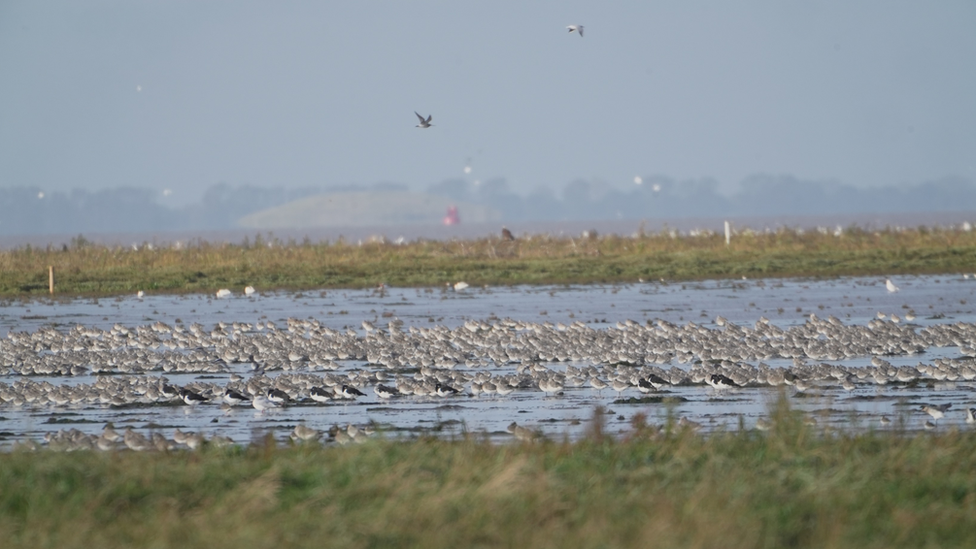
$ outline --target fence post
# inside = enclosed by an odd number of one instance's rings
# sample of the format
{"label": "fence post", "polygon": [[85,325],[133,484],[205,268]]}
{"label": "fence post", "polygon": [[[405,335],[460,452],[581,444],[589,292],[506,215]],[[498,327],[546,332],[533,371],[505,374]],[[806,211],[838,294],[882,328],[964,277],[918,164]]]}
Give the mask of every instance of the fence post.
{"label": "fence post", "polygon": [[54,295],[54,270],[53,266],[49,266],[49,290],[50,294]]}
{"label": "fence post", "polygon": [[726,245],[729,246],[730,244],[730,223],[727,221],[724,222],[725,235]]}

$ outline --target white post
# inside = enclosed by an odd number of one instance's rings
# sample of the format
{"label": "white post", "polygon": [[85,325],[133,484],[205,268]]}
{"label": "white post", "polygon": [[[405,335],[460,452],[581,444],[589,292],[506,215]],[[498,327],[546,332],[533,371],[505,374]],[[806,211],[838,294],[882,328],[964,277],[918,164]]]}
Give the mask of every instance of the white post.
{"label": "white post", "polygon": [[726,246],[730,245],[730,224],[727,220],[724,223]]}

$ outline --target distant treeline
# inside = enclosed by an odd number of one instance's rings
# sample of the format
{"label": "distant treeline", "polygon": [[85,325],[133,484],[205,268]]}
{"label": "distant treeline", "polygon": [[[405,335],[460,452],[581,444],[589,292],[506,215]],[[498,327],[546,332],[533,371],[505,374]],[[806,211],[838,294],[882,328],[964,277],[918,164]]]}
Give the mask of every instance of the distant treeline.
{"label": "distant treeline", "polygon": [[[976,183],[968,179],[948,177],[915,185],[865,189],[834,182],[806,181],[790,176],[757,175],[745,179],[734,194],[720,194],[718,182],[711,179],[677,180],[663,176],[651,176],[627,190],[602,187],[583,180],[572,181],[559,192],[543,187],[526,194],[515,193],[502,178],[478,184],[462,179],[447,180],[430,186],[426,191],[462,202],[486,205],[501,211],[506,221],[588,220],[801,215],[867,213],[960,211],[976,210]],[[220,183],[206,189],[201,203],[176,209],[159,203],[156,190],[128,188],[95,191],[79,190],[44,193],[38,188],[0,189],[0,235],[216,230],[235,228],[237,220],[248,214],[317,194],[355,190],[406,190],[406,186],[387,183],[365,186],[287,189]]]}
{"label": "distant treeline", "polygon": [[456,200],[487,205],[504,212],[506,220],[576,220],[732,217],[872,213],[959,211],[976,210],[976,182],[964,178],[950,177],[909,186],[874,188],[861,188],[834,182],[806,181],[790,176],[755,175],[742,181],[737,192],[727,196],[719,192],[719,183],[712,179],[677,180],[663,176],[648,177],[628,190],[601,188],[583,180],[572,181],[558,194],[548,189],[539,189],[523,197],[511,191],[504,180],[498,179],[476,185],[460,179],[445,181],[429,188],[428,192],[448,196]]}
{"label": "distant treeline", "polygon": [[236,227],[236,220],[249,213],[320,193],[322,189],[277,189],[246,186],[233,186],[222,183],[207,188],[200,204],[175,209],[157,202],[158,193],[148,189],[126,188],[92,191],[78,189],[68,192],[43,193],[37,188],[0,189],[0,234],[35,234],[141,232],[198,230],[218,230]]}

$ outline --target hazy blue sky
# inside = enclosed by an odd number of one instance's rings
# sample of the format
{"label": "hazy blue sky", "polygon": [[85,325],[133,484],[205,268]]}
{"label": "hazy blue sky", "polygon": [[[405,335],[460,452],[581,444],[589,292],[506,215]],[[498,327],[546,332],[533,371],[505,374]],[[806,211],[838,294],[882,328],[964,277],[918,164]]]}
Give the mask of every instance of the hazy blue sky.
{"label": "hazy blue sky", "polygon": [[[543,184],[558,189],[576,177],[617,186],[633,185],[635,175],[663,174],[678,178],[713,177],[729,188],[747,175],[763,172],[871,186],[916,182],[949,174],[976,179],[976,1],[665,1],[596,2],[538,1],[446,2],[48,1],[1,1],[0,6],[0,187],[33,186],[54,190],[129,186],[173,189],[172,201],[197,200],[202,189],[217,182],[263,186],[320,186],[391,181],[421,189],[472,168],[471,180],[505,176],[512,189],[528,191]],[[414,111],[434,115],[432,129],[416,129]],[[568,24],[585,24],[585,37],[567,33]]]}

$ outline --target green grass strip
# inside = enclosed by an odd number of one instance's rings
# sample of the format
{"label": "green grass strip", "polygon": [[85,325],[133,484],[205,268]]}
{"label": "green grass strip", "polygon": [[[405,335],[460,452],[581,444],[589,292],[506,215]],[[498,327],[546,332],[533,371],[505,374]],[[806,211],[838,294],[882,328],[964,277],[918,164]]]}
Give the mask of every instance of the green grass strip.
{"label": "green grass strip", "polygon": [[241,448],[166,453],[24,452],[0,453],[0,531],[6,548],[171,547],[192,548],[287,547],[532,547],[543,548],[610,547],[845,547],[976,547],[976,436],[975,432],[842,434],[821,432],[781,406],[773,415],[774,427],[770,432],[741,431],[701,436],[687,430],[653,430],[638,420],[623,441],[603,436],[597,422],[583,441],[494,444],[475,439],[398,442],[377,440],[347,447],[253,445]]}
{"label": "green grass strip", "polygon": [[247,284],[262,290],[297,290],[370,287],[381,283],[399,287],[434,287],[463,280],[472,285],[627,283],[658,280],[675,281],[722,278],[872,276],[968,272],[976,270],[976,232],[953,229],[914,229],[871,231],[851,228],[838,235],[790,230],[736,235],[728,247],[720,235],[672,236],[668,233],[586,239],[537,236],[507,242],[494,238],[465,241],[419,241],[401,245],[384,242],[318,244],[259,240],[238,245],[197,242],[187,246],[135,250],[92,245],[79,236],[71,247],[60,249],[26,247],[0,252],[0,296],[27,297],[48,293],[48,266],[55,267],[55,293],[66,296],[99,296],[127,294],[142,290],[148,293],[202,293],[228,288],[239,293]]}

